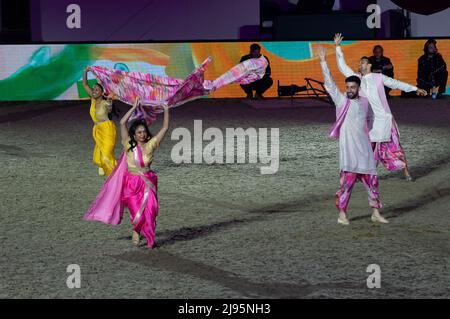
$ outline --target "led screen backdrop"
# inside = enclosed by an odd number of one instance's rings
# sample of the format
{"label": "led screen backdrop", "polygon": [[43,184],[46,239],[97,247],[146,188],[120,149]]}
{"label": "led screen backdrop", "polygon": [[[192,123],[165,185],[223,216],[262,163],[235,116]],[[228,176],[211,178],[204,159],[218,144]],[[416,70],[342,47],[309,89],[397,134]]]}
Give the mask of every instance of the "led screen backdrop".
{"label": "led screen backdrop", "polygon": [[[0,100],[73,100],[87,98],[86,93],[81,85],[83,69],[88,65],[99,65],[129,71],[136,71],[179,78],[183,78],[210,55],[214,58],[206,73],[206,79],[214,79],[239,62],[241,56],[248,53],[250,42],[212,42],[206,43],[122,44],[80,44],[58,45],[8,45],[0,46],[0,57],[2,64],[0,71]],[[337,84],[342,88],[344,79],[337,69],[333,42],[298,41],[294,42],[260,42],[263,54],[267,56],[271,63],[274,85],[265,95],[276,97],[276,81],[280,80],[281,84],[303,84],[305,77],[323,80],[318,59],[315,55],[317,45],[322,44],[328,48],[328,61]],[[381,44],[384,48],[385,54],[394,64],[395,78],[416,85],[417,67],[417,60],[423,53],[424,40],[385,40],[383,41],[348,41],[343,43],[343,51],[349,66],[356,70],[360,56],[370,55],[374,45]],[[244,97],[238,84],[233,84],[214,93],[211,97],[224,98]],[[438,49],[448,63],[450,59],[450,39],[439,39]],[[447,86],[446,92],[450,94],[450,87]],[[400,92],[393,92],[394,96]]]}

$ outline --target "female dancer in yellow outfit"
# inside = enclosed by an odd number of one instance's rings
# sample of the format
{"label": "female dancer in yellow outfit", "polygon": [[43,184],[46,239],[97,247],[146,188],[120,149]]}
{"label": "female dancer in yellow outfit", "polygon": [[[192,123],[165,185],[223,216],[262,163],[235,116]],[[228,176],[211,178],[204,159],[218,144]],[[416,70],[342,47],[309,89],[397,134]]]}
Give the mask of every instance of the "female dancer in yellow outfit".
{"label": "female dancer in yellow outfit", "polygon": [[93,138],[95,142],[95,146],[93,156],[93,161],[95,165],[99,167],[98,171],[100,175],[104,175],[109,176],[116,165],[116,160],[114,156],[114,151],[116,140],[116,127],[113,121],[110,120],[109,115],[112,111],[112,105],[113,95],[110,95],[105,99],[103,95],[104,91],[103,87],[97,83],[96,83],[91,90],[87,82],[87,74],[90,70],[90,66],[84,69],[83,80],[83,85],[86,91],[91,98],[90,115],[94,123],[93,132]]}

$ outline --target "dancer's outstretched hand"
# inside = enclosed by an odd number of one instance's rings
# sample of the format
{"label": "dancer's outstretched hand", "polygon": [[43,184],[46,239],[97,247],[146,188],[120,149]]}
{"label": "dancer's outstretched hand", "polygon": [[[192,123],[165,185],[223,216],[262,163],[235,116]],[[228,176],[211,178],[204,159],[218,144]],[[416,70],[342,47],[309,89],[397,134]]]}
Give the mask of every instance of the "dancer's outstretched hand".
{"label": "dancer's outstretched hand", "polygon": [[322,46],[318,46],[317,50],[318,54],[319,57],[321,61],[325,61],[326,57],[326,49]]}
{"label": "dancer's outstretched hand", "polygon": [[343,37],[341,33],[336,33],[334,37],[334,41],[336,46],[339,46],[341,43],[343,39]]}
{"label": "dancer's outstretched hand", "polygon": [[416,92],[417,95],[422,96],[427,96],[427,92],[425,90],[418,88],[418,90]]}

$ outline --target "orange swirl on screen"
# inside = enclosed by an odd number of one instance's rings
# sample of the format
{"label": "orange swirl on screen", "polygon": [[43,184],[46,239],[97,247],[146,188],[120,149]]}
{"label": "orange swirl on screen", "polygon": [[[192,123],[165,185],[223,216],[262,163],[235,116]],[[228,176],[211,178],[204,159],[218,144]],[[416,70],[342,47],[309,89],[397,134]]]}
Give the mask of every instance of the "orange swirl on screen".
{"label": "orange swirl on screen", "polygon": [[146,62],[153,65],[157,65],[166,66],[169,64],[170,58],[169,56],[159,51],[151,49],[135,47],[116,47],[106,46],[102,47],[93,47],[93,52],[99,55],[98,59],[103,60],[117,61],[126,62],[136,62],[134,61]]}

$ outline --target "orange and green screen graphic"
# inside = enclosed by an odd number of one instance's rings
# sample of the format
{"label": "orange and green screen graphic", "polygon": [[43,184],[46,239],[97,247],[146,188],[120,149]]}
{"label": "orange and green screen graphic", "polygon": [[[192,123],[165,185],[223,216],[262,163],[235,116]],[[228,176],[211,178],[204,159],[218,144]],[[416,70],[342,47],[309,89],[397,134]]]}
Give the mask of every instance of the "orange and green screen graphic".
{"label": "orange and green screen graphic", "polygon": [[[199,43],[102,44],[34,45],[0,45],[0,55],[2,63],[0,70],[0,99],[12,101],[17,100],[25,101],[36,100],[74,100],[86,98],[86,93],[80,84],[84,68],[89,65],[96,65],[128,71],[135,71],[183,79],[208,56],[212,56],[213,60],[205,74],[206,79],[211,80],[217,78],[239,62],[241,56],[249,53],[250,42],[213,42]],[[266,92],[265,96],[274,98],[277,94],[276,87],[277,80],[282,85],[305,85],[305,76],[322,82],[323,78],[316,52],[318,44],[325,46],[328,52],[327,59],[333,76],[340,89],[344,87],[344,76],[338,71],[335,56],[335,48],[333,42],[313,41],[290,41],[288,42],[259,42],[262,48],[262,53],[270,60],[274,85]],[[373,47],[379,43],[384,49],[384,55],[390,58],[394,66],[394,77],[401,81],[416,85],[417,71],[417,60],[423,53],[424,40],[387,40],[371,41],[344,41],[342,47],[347,64],[356,71],[361,56],[371,56]],[[238,84],[232,84],[213,93],[210,97],[223,98],[234,98],[246,96]],[[436,45],[446,61],[450,61],[450,39],[440,39]],[[96,80],[90,75],[89,79],[92,84]],[[450,95],[450,89],[448,85],[445,92]],[[399,95],[399,91],[394,91],[390,94]]]}

